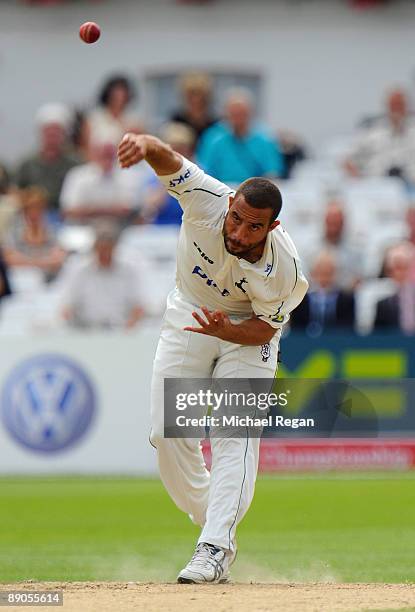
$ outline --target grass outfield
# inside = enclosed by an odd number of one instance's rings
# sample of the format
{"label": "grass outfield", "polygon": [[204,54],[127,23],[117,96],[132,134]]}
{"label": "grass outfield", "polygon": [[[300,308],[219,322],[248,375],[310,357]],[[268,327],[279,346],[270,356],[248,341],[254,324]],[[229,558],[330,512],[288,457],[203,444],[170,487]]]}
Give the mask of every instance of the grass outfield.
{"label": "grass outfield", "polygon": [[[158,480],[78,478],[1,478],[0,484],[0,580],[4,583],[24,580],[81,581],[99,580],[172,581],[192,553],[198,530],[183,513],[177,510]],[[254,502],[238,531],[239,555],[232,572],[235,580],[282,581],[415,582],[415,475],[395,474],[260,477]]]}

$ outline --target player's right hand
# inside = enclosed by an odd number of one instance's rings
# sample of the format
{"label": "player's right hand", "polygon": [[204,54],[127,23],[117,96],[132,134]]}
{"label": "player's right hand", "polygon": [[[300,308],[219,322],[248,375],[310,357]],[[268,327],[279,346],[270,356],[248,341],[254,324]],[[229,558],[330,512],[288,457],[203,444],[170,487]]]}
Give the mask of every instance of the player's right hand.
{"label": "player's right hand", "polygon": [[127,133],[123,138],[118,147],[118,157],[119,163],[122,168],[128,168],[133,165],[138,163],[144,159],[146,155],[146,146],[145,137],[131,133]]}

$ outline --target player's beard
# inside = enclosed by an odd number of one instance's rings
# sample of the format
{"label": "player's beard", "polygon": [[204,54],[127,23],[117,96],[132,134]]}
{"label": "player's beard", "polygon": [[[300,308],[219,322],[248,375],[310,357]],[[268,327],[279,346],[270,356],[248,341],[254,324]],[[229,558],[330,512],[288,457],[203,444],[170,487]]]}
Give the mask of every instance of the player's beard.
{"label": "player's beard", "polygon": [[[266,238],[256,243],[252,244],[248,246],[244,245],[241,245],[237,242],[231,241],[224,228],[223,229],[223,235],[225,247],[228,253],[239,258],[245,259],[249,261],[252,259],[252,256],[258,247],[265,244]],[[257,260],[262,256],[262,252],[258,258],[254,258]]]}

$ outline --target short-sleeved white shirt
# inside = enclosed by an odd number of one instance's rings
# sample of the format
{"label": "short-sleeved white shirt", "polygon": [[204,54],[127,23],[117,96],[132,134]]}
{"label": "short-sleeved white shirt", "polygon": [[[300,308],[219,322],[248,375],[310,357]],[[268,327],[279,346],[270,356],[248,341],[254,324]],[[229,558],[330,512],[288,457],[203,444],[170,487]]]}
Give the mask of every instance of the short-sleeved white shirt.
{"label": "short-sleeved white shirt", "polygon": [[133,308],[138,306],[142,303],[140,284],[138,276],[134,266],[122,261],[115,260],[109,269],[105,269],[99,266],[93,257],[87,259],[71,277],[65,289],[64,301],[73,311],[76,319],[80,324],[89,327],[96,327],[119,328],[124,326],[131,314]]}
{"label": "short-sleeved white shirt", "polygon": [[81,207],[89,208],[121,205],[132,208],[140,204],[145,192],[151,174],[148,165],[143,163],[127,170],[115,167],[111,173],[104,174],[101,168],[95,163],[87,163],[70,170],[65,177],[60,198],[61,206],[64,211],[69,211]]}
{"label": "short-sleeved white shirt", "polygon": [[366,128],[358,132],[353,147],[351,158],[363,174],[369,176],[380,176],[387,175],[390,169],[395,167],[404,169],[409,178],[415,179],[415,165],[413,161],[415,154],[415,124],[414,120],[408,120],[401,132],[395,131],[388,120],[378,120],[373,127]]}
{"label": "short-sleeved white shirt", "polygon": [[211,309],[219,309],[230,315],[245,317],[256,315],[278,330],[289,320],[289,314],[302,300],[308,288],[308,283],[302,272],[298,253],[288,233],[280,226],[268,233],[263,255],[259,261],[253,263],[229,254],[225,247],[223,235],[223,226],[229,204],[229,197],[235,193],[229,187],[204,173],[197,165],[183,158],[183,166],[176,174],[159,177],[171,195],[176,197],[184,211],[178,246],[176,284],[180,293],[186,301],[198,306],[204,305]]}

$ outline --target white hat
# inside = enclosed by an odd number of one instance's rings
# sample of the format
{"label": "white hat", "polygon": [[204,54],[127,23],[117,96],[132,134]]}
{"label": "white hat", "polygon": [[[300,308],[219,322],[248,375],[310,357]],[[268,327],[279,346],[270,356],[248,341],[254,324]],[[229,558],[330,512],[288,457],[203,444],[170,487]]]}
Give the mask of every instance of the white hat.
{"label": "white hat", "polygon": [[42,127],[49,124],[59,124],[66,129],[69,129],[72,117],[71,118],[71,113],[65,105],[58,103],[47,103],[40,108],[36,114],[36,122],[39,127]]}

